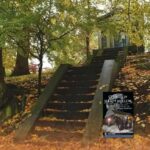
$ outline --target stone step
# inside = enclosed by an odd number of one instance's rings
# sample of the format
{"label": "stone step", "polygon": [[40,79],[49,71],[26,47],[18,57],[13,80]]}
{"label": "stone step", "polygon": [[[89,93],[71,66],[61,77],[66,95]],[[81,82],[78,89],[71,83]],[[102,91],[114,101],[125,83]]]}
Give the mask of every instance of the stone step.
{"label": "stone step", "polygon": [[61,82],[58,84],[58,88],[63,88],[64,87],[68,88],[75,87],[79,88],[90,87],[88,88],[92,87],[96,87],[98,82],[97,80],[95,81],[87,81],[73,82]]}
{"label": "stone step", "polygon": [[95,88],[85,87],[84,88],[78,87],[80,88],[76,87],[72,87],[70,88],[62,88],[64,89],[57,88],[54,93],[54,95],[57,94],[61,95],[60,94],[64,95],[68,95],[68,92],[70,94],[74,94],[78,93],[79,94],[86,94],[95,92],[96,88],[95,86]]}
{"label": "stone step", "polygon": [[86,121],[72,121],[58,120],[52,120],[49,118],[41,118],[36,122],[35,126],[44,127],[59,128],[60,129],[66,127],[66,126],[73,127],[77,126],[79,130],[80,129],[83,129],[85,126]]}
{"label": "stone step", "polygon": [[69,94],[71,95],[68,94],[68,95],[63,96],[65,95],[53,95],[50,100],[50,101],[55,102],[91,102],[93,100],[94,96],[94,94],[88,95],[78,95],[80,94],[73,95]]}
{"label": "stone step", "polygon": [[46,108],[51,109],[60,110],[75,111],[79,111],[87,109],[90,109],[92,104],[93,103],[72,103],[68,102],[70,103],[65,102],[67,103],[63,103],[57,102],[58,103],[50,102],[49,102],[46,107]]}
{"label": "stone step", "polygon": [[42,112],[43,116],[44,116],[52,118],[60,119],[69,120],[83,120],[88,118],[89,112],[84,112],[74,111],[76,112],[72,111],[63,111],[65,112],[61,111],[57,112],[50,110],[47,109],[43,110],[43,114]]}

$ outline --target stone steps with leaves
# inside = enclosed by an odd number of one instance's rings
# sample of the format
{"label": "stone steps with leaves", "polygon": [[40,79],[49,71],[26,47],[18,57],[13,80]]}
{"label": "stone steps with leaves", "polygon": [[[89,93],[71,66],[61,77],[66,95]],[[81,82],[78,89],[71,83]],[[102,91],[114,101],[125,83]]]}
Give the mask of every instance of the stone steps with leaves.
{"label": "stone steps with leaves", "polygon": [[[92,106],[92,101],[94,97],[96,91],[98,80],[100,77],[101,70],[105,59],[115,59],[117,56],[118,51],[114,51],[114,52],[107,50],[106,49],[101,56],[97,56],[93,58],[91,64],[86,66],[80,67],[69,67],[69,68],[62,78],[57,87],[46,107],[44,109],[41,116],[38,120],[35,125],[34,133],[39,133],[36,131],[38,126],[41,127],[48,127],[52,129],[55,128],[55,131],[60,130],[60,127],[67,128],[71,126],[72,130],[78,126],[77,130],[83,130],[87,121],[91,106]],[[44,118],[48,118],[45,121]],[[40,132],[41,134],[41,129]]]}

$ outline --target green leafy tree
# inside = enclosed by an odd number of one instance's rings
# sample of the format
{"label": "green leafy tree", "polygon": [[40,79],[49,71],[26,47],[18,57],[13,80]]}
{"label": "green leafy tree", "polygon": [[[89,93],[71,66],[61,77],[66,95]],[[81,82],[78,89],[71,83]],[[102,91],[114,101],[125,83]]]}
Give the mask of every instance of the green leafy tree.
{"label": "green leafy tree", "polygon": [[[112,33],[122,32],[126,33],[129,38],[131,43],[136,45],[139,46],[143,45],[144,43],[144,37],[147,32],[149,29],[148,23],[146,20],[149,18],[150,14],[148,11],[149,7],[149,3],[145,2],[147,1],[131,0],[110,0],[112,1],[107,1],[107,5],[106,10],[108,10],[109,11],[111,15],[106,19],[102,21],[100,19],[100,26],[103,26],[101,27],[108,30]],[[146,17],[147,19],[144,18]]]}

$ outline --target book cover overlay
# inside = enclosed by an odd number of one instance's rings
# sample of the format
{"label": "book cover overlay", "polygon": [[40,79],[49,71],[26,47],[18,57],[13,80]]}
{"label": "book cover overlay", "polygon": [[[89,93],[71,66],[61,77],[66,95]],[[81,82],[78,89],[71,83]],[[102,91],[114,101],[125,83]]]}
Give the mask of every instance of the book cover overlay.
{"label": "book cover overlay", "polygon": [[103,95],[103,127],[102,125],[103,132],[103,136],[107,138],[112,137],[125,137],[123,138],[133,137],[134,133],[133,127],[134,121],[134,111],[133,107],[134,103],[133,98],[133,92],[104,92]]}

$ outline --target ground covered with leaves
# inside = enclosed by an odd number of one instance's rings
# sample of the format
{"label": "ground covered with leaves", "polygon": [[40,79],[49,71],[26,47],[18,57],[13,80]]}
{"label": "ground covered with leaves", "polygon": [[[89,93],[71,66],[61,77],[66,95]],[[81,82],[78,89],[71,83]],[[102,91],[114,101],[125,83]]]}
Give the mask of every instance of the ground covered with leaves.
{"label": "ground covered with leaves", "polygon": [[[134,91],[135,109],[135,133],[134,138],[121,138],[111,139],[100,138],[96,141],[91,144],[85,146],[81,143],[82,137],[76,137],[76,134],[73,134],[72,137],[64,132],[61,136],[53,137],[49,139],[44,135],[39,137],[35,135],[20,143],[16,143],[13,141],[14,135],[14,131],[4,135],[0,135],[0,149],[5,150],[18,150],[22,149],[27,150],[89,150],[127,150],[150,150],[150,54],[144,55],[128,56],[126,64],[122,69],[119,74],[118,80],[116,79],[113,91]],[[31,91],[35,89],[34,85],[36,85],[36,80],[27,80],[26,82],[22,81],[23,87],[27,87],[27,91]],[[28,94],[29,98],[28,103],[30,103],[27,108],[28,109],[30,108],[36,95],[32,92]],[[9,128],[11,124],[15,124],[15,120],[14,123],[12,118],[9,124],[7,122],[4,128]],[[47,77],[42,81],[47,83]],[[32,83],[35,82],[35,84]],[[20,85],[20,81],[19,82]]]}
{"label": "ground covered with leaves", "polygon": [[[16,128],[18,127],[21,122],[25,120],[28,115],[30,115],[30,111],[32,107],[36,102],[38,99],[38,85],[37,74],[29,74],[31,75],[27,75],[15,77],[6,77],[6,80],[8,92],[8,100],[10,104],[11,105],[15,105],[15,109],[17,110],[16,114],[14,116],[7,120],[2,123],[0,120],[0,125],[1,131],[0,129],[0,134],[5,135],[9,134],[11,132]],[[42,91],[48,82],[53,73],[49,71],[46,71],[42,76]],[[24,104],[24,106],[20,106],[23,104]],[[22,108],[23,107],[25,108]]]}

